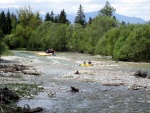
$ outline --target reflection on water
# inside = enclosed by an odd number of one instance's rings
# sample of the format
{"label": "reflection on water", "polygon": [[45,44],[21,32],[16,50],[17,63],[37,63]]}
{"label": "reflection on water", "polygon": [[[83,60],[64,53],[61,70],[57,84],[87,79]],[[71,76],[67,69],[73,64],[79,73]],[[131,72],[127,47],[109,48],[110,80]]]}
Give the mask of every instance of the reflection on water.
{"label": "reflection on water", "polygon": [[[29,60],[32,61],[32,65],[38,65],[43,71],[44,72],[42,78],[44,87],[51,88],[53,83],[57,84],[57,88],[54,87],[54,90],[57,90],[56,95],[52,98],[48,97],[48,92],[42,92],[37,96],[33,99],[28,99],[19,101],[16,105],[22,106],[26,104],[27,104],[32,107],[37,107],[39,106],[44,108],[44,111],[41,113],[146,113],[150,112],[150,94],[149,90],[144,89],[136,90],[129,90],[127,87],[123,86],[112,87],[108,86],[104,86],[99,83],[91,82],[69,81],[57,80],[53,80],[53,77],[61,76],[66,73],[70,71],[75,70],[79,68],[79,64],[75,61],[94,60],[100,60],[94,56],[86,55],[88,54],[72,53],[59,53],[55,54],[58,56],[39,56],[36,54],[32,52],[22,52],[14,51],[15,56],[21,57],[23,61]],[[150,65],[149,64],[145,65],[144,64],[128,63],[119,62],[118,64],[119,66],[114,65],[109,69],[115,69],[123,71],[131,71],[142,70],[149,71],[150,67]],[[81,92],[77,93],[72,93],[68,91],[70,87],[71,86],[75,86],[79,88]],[[51,81],[48,83],[47,77],[51,77]],[[65,88],[63,89],[57,89],[61,87]],[[35,59],[36,63],[34,64]]]}

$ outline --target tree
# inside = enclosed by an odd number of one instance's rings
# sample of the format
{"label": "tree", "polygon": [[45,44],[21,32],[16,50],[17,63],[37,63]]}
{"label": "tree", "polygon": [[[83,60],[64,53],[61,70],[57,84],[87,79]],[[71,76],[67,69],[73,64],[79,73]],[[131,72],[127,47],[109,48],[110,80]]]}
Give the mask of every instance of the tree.
{"label": "tree", "polygon": [[92,23],[92,19],[93,18],[89,17],[89,22],[87,23],[91,24]]}
{"label": "tree", "polygon": [[60,23],[64,23],[65,24],[66,23],[70,21],[66,18],[66,14],[64,10],[65,9],[63,9],[60,14],[58,18],[58,22]]}
{"label": "tree", "polygon": [[143,25],[133,25],[131,24],[127,26],[121,26],[121,29],[118,29],[121,31],[120,34],[119,38],[114,47],[113,58],[114,60],[131,61],[150,61],[150,53],[149,55],[150,47],[150,37],[149,39],[150,33],[150,28],[149,30],[150,25],[147,24]]}
{"label": "tree", "polygon": [[121,24],[123,25],[127,25],[126,24],[123,20]]}
{"label": "tree", "polygon": [[69,42],[71,38],[74,31],[74,25],[70,24],[66,29],[66,43],[67,41],[66,47],[68,51],[69,49]]}
{"label": "tree", "polygon": [[50,21],[43,21],[45,22],[41,22],[43,23],[39,25],[35,31],[33,31],[30,37],[28,44],[28,49],[31,50],[47,50],[45,49],[50,48],[52,47],[48,47],[47,44],[50,44],[50,46],[52,42],[46,39],[47,36],[49,36],[48,32],[52,33],[51,32],[50,29],[53,23]]}
{"label": "tree", "polygon": [[7,50],[7,48],[4,43],[0,41],[0,57],[1,59],[1,55]]}
{"label": "tree", "polygon": [[82,25],[84,27],[86,24],[85,14],[84,13],[83,8],[80,3],[79,10],[77,12],[77,16],[75,18],[75,22],[73,23],[78,23]]}
{"label": "tree", "polygon": [[3,33],[3,32],[0,28],[0,57],[1,59],[1,55],[7,50],[6,46],[3,42],[3,37],[2,39]]}
{"label": "tree", "polygon": [[67,43],[65,42],[67,42],[66,37],[66,31],[67,25],[65,24],[59,24],[57,23],[53,25],[57,26],[56,27],[56,31],[51,31],[56,33],[54,33],[54,37],[53,35],[51,39],[52,41],[52,45],[54,49],[55,47],[55,50],[60,51],[66,51],[66,47]]}
{"label": "tree", "polygon": [[41,23],[42,21],[40,17],[39,19],[39,14],[38,12],[34,13],[33,14],[31,7],[30,9],[30,5],[27,9],[26,7],[20,9],[18,12],[18,22],[19,22],[16,27],[16,31],[15,34],[17,38],[19,38],[20,43],[20,47],[22,48],[26,48],[28,46],[28,42],[32,33],[36,28],[37,30],[37,28]]}
{"label": "tree", "polygon": [[82,46],[84,46],[83,42],[84,36],[84,30],[82,25],[80,24],[75,24],[73,28],[73,32],[70,34],[73,35],[69,38],[68,39],[68,46],[69,50],[73,51],[77,51],[81,52],[82,48],[81,50]]}
{"label": "tree", "polygon": [[45,17],[45,21],[50,21],[50,16],[49,12],[47,12]]}
{"label": "tree", "polygon": [[6,26],[5,28],[6,21],[6,17],[4,11],[2,11],[0,15],[0,28],[3,32],[3,34],[6,34]]}
{"label": "tree", "polygon": [[120,35],[120,29],[122,28],[113,28],[111,29],[107,32],[105,36],[106,38],[107,43],[106,41],[107,47],[106,45],[107,51],[107,55],[112,56],[113,56],[113,52],[114,50],[115,44],[117,41]]}
{"label": "tree", "polygon": [[54,22],[57,23],[58,23],[59,15],[57,15],[56,17],[55,15]]}
{"label": "tree", "polygon": [[12,23],[10,14],[9,10],[8,10],[6,18],[6,31],[7,29],[6,34],[10,34],[11,32],[12,27],[11,23]]}
{"label": "tree", "polygon": [[50,16],[50,21],[54,22],[54,15],[53,11],[51,11]]}
{"label": "tree", "polygon": [[113,14],[114,11],[115,13],[115,9],[110,5],[109,1],[107,1],[104,7],[104,8],[101,9],[99,13],[99,14],[103,16],[103,15],[111,17]]}
{"label": "tree", "polygon": [[11,20],[12,32],[14,32],[16,28],[18,21],[16,15],[15,16],[13,12],[11,15]]}

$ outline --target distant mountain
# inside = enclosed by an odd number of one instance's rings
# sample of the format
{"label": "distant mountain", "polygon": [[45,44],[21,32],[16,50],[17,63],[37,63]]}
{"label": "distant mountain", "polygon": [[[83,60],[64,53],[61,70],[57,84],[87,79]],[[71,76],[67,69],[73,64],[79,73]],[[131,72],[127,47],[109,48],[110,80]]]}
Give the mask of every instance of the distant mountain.
{"label": "distant mountain", "polygon": [[[119,22],[120,22],[124,21],[125,23],[138,24],[138,23],[141,24],[146,23],[146,21],[144,19],[136,17],[130,17],[118,14],[114,13],[114,15]],[[88,22],[90,17],[93,18],[94,18],[98,15],[98,11],[93,11],[95,12],[91,12],[85,13],[86,19],[87,23]],[[73,25],[75,18],[76,15],[73,15],[67,14],[67,18]],[[11,7],[13,8],[9,8],[10,13],[12,13],[17,14],[17,11],[18,9]],[[6,14],[8,10],[8,8],[4,8],[2,9],[1,7],[0,12],[3,10]],[[45,14],[47,13],[43,14],[40,14],[40,15],[44,21],[45,17]]]}
{"label": "distant mountain", "polygon": [[114,15],[119,22],[125,21],[124,22],[126,23],[139,24],[137,23],[142,24],[146,23],[146,21],[144,19],[136,17],[131,17],[125,16],[118,14],[115,13]]}
{"label": "distant mountain", "polygon": [[[136,17],[130,17],[118,14],[114,13],[114,15],[119,22],[120,22],[124,21],[125,23],[138,24],[138,23],[141,24],[146,23],[146,21],[144,19]],[[92,18],[96,18],[94,17],[98,16],[98,11],[93,11],[95,12],[91,12],[85,13],[86,19],[87,23],[88,22],[90,17]],[[74,23],[75,16],[71,15],[68,15],[67,18],[71,21],[69,22]]]}

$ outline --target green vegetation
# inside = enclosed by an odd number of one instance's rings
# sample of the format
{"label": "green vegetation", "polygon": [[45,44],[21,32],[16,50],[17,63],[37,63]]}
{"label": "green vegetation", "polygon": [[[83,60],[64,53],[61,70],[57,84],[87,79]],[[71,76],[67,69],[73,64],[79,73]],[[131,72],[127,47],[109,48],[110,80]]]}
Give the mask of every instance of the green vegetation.
{"label": "green vegetation", "polygon": [[101,9],[99,13],[101,15],[105,16],[109,16],[109,17],[113,16],[113,12],[115,12],[115,9],[110,5],[109,1],[107,1],[104,7],[104,8]]}
{"label": "green vegetation", "polygon": [[[149,55],[150,47],[150,23],[140,24],[126,24],[125,22],[119,23],[112,14],[115,10],[108,1],[107,1],[104,7],[100,11],[98,16],[94,18],[89,18],[89,22],[86,23],[83,9],[82,5],[79,6],[79,10],[77,11],[77,15],[75,18],[75,23],[71,25],[67,18],[66,14],[64,10],[61,11],[59,15],[55,16],[52,10],[51,13],[47,12],[45,18],[45,22],[40,18],[38,12],[33,13],[32,9],[29,7],[25,7],[19,10],[17,18],[14,14],[9,14],[9,9],[6,17],[3,11],[0,14],[0,55],[7,49],[6,45],[11,49],[18,49],[23,48],[27,50],[44,50],[44,51],[48,48],[52,48],[58,51],[73,51],[94,54],[96,54],[112,56],[113,60],[132,61],[143,61],[150,62],[150,53]],[[11,33],[10,31],[11,28]]]}
{"label": "green vegetation", "polygon": [[39,92],[43,90],[42,88],[38,87],[39,86],[35,84],[31,84],[19,83],[13,83],[9,84],[1,84],[1,87],[6,87],[10,90],[14,92],[20,96],[21,97],[28,97],[32,98],[32,96],[37,94]]}
{"label": "green vegetation", "polygon": [[83,9],[82,5],[80,3],[79,10],[77,12],[77,16],[75,18],[75,23],[79,23],[80,24],[84,27],[86,23],[85,15]]}

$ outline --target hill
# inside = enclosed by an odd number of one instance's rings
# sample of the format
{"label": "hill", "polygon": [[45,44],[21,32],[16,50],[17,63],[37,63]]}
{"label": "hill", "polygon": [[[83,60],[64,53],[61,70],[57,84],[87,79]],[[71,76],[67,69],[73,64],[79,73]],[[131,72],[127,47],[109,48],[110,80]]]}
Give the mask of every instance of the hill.
{"label": "hill", "polygon": [[[136,17],[130,17],[118,14],[114,13],[114,15],[119,22],[125,21],[123,22],[127,23],[136,24],[140,23],[141,24],[146,23],[146,21],[144,19]],[[95,12],[91,12],[85,13],[87,23],[89,21],[89,17],[94,18],[97,16],[98,16],[98,11],[93,11]],[[71,21],[69,22],[74,23],[75,16],[71,15],[68,15],[67,18]]]}
{"label": "hill", "polygon": [[[114,15],[119,22],[125,21],[124,22],[126,23],[137,24],[139,24],[137,23],[142,24],[147,22],[143,19],[138,17],[130,17],[118,14],[114,13]],[[95,12],[91,12],[85,13],[87,23],[89,21],[89,17],[94,18],[98,15],[98,11],[93,11]],[[67,18],[73,25],[74,21],[76,15],[73,15],[67,14]],[[12,7],[13,8],[9,8],[10,14],[11,13],[17,14],[16,11],[17,13],[17,9]],[[8,9],[8,8],[2,8],[1,7],[0,12],[3,11],[6,13],[7,13]],[[45,18],[45,14],[40,14],[40,15],[44,21]]]}

